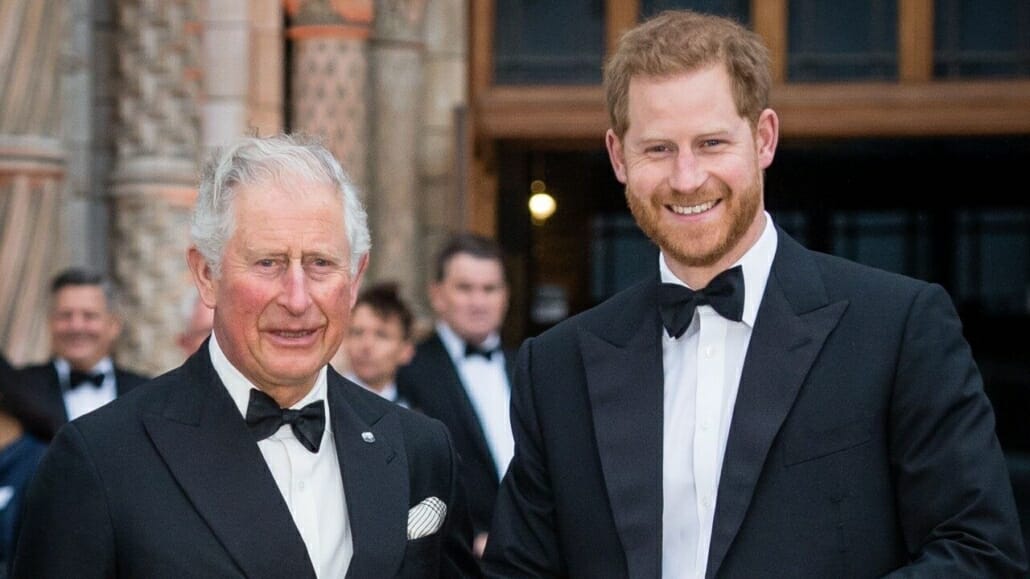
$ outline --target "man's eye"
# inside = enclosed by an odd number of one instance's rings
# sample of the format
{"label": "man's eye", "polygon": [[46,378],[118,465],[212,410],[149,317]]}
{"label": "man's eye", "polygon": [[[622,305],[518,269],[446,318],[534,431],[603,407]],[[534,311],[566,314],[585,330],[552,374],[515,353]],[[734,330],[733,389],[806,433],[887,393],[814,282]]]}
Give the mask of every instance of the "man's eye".
{"label": "man's eye", "polygon": [[260,259],[255,263],[260,267],[265,268],[269,268],[275,266],[275,260],[271,259]]}

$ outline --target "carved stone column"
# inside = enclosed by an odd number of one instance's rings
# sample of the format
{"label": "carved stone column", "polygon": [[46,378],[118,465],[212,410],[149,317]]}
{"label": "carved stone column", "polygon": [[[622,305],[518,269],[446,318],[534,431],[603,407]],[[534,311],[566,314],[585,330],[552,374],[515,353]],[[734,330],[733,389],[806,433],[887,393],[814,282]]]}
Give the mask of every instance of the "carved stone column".
{"label": "carved stone column", "polygon": [[184,257],[189,243],[188,226],[189,211],[196,197],[197,158],[200,145],[197,97],[199,90],[198,52],[201,38],[193,0],[119,0],[117,4],[118,36],[118,66],[121,82],[117,98],[116,160],[113,181],[115,276],[122,290],[126,325],[118,349],[119,363],[146,373],[159,373],[181,363],[181,356],[174,344],[174,336],[183,324],[178,306],[192,286]]}
{"label": "carved stone column", "polygon": [[291,67],[292,106],[291,117],[293,130],[321,136],[330,150],[335,154],[363,194],[367,194],[368,153],[369,145],[368,128],[367,45],[373,14],[372,0],[293,0],[286,3],[292,22],[287,35],[293,42],[293,61]]}
{"label": "carved stone column", "polygon": [[46,311],[49,279],[59,264],[58,210],[65,173],[65,153],[60,141],[60,117],[59,62],[64,38],[65,0],[0,0],[0,164],[0,344],[16,365],[45,357],[47,349]]}
{"label": "carved stone column", "polygon": [[251,42],[250,65],[250,86],[248,110],[248,128],[252,129],[256,134],[264,136],[275,134],[283,130],[284,57],[283,34],[283,11],[282,0],[250,0],[250,34]]}
{"label": "carved stone column", "polygon": [[396,280],[409,302],[424,293],[423,281],[418,277],[419,217],[419,169],[418,165],[423,95],[423,32],[425,20],[425,0],[380,0],[377,5],[374,39],[372,43],[372,63],[371,76],[374,117],[372,121],[373,133],[372,176],[369,200],[370,220],[374,250],[370,266],[370,281]]}

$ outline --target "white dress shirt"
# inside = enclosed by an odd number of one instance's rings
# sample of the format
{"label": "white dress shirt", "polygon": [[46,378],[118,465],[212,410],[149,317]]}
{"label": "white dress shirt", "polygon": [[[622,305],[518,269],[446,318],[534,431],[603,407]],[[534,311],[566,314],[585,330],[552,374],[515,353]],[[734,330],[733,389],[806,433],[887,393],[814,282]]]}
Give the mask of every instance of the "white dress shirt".
{"label": "white dress shirt", "polygon": [[514,453],[514,444],[509,415],[510,389],[503,351],[500,347],[500,336],[494,332],[480,346],[485,349],[497,349],[489,360],[482,356],[465,357],[466,343],[445,322],[437,322],[436,329],[457,370],[462,383],[482,426],[499,478],[503,478]]}
{"label": "white dress shirt", "polygon": [[[664,578],[704,577],[708,559],[720,474],[744,361],[760,303],[769,275],[777,244],[776,232],[770,216],[766,213],[766,225],[759,239],[735,265],[741,264],[745,282],[745,296],[742,322],[734,322],[722,317],[707,305],[698,306],[689,327],[679,339],[674,339],[664,330],[662,339],[664,380],[663,493],[663,549],[662,572]],[[662,282],[686,285],[672,273],[661,254],[659,267]]]}
{"label": "white dress shirt", "polygon": [[[274,435],[257,443],[305,544],[317,576],[321,578],[334,579],[344,577],[353,553],[352,535],[346,505],[341,471],[331,427],[332,423],[329,408],[325,401],[327,393],[327,371],[323,366],[312,390],[291,408],[298,409],[320,399],[325,407],[326,427],[317,453],[310,452],[298,441],[288,425],[283,425]],[[213,366],[245,419],[253,385],[228,361],[212,333],[209,349]]]}
{"label": "white dress shirt", "polygon": [[85,384],[73,389],[70,386],[70,374],[71,370],[69,362],[62,358],[55,359],[54,363],[61,386],[65,408],[69,422],[114,400],[117,396],[116,382],[113,363],[109,357],[104,357],[88,372],[92,374],[104,374],[104,380],[98,388],[90,384]]}

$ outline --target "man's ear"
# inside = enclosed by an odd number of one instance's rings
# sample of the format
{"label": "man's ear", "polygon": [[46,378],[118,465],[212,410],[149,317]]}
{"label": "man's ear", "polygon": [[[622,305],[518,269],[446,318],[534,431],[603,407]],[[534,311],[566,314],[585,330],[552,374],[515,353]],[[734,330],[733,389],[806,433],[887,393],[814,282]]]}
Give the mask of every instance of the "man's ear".
{"label": "man's ear", "polygon": [[400,354],[399,359],[399,366],[403,366],[408,364],[412,359],[415,353],[415,349],[414,345],[410,340],[406,340],[403,348]]}
{"label": "man's ear", "polygon": [[760,168],[765,169],[771,165],[775,154],[778,142],[778,134],[779,126],[778,117],[773,110],[768,108],[763,110],[756,124],[755,131],[755,139],[758,159]]}
{"label": "man's ear", "polygon": [[608,129],[605,136],[605,142],[609,157],[615,176],[620,183],[625,184],[627,180],[626,173],[624,152],[622,142],[612,129]]}
{"label": "man's ear", "polygon": [[430,306],[438,316],[444,307],[444,303],[442,302],[441,287],[442,282],[438,281],[433,281],[428,284],[427,290]]}
{"label": "man's ear", "polygon": [[370,259],[370,254],[366,253],[360,260],[358,269],[357,271],[351,280],[350,289],[351,294],[350,299],[350,307],[352,310],[360,293],[360,289],[364,274],[367,269]]}
{"label": "man's ear", "polygon": [[214,308],[216,304],[217,286],[217,281],[214,277],[211,267],[196,246],[192,246],[188,249],[187,256],[187,262],[199,294],[202,301],[207,307]]}

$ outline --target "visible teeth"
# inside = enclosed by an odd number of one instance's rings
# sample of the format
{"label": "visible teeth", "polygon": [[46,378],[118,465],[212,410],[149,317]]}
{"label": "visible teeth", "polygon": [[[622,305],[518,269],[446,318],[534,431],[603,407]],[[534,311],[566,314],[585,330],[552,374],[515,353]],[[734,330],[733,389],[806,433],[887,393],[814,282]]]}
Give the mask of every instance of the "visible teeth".
{"label": "visible teeth", "polygon": [[288,338],[297,338],[305,336],[309,334],[309,331],[281,331],[278,332],[280,336]]}
{"label": "visible teeth", "polygon": [[713,200],[702,204],[691,206],[683,206],[671,205],[669,206],[673,212],[683,215],[688,215],[701,213],[710,209],[718,202]]}

